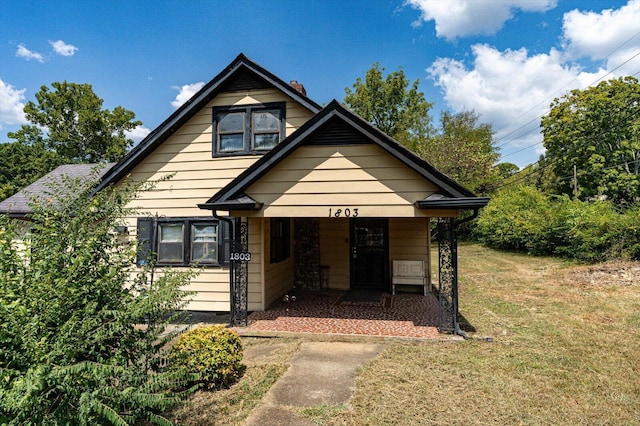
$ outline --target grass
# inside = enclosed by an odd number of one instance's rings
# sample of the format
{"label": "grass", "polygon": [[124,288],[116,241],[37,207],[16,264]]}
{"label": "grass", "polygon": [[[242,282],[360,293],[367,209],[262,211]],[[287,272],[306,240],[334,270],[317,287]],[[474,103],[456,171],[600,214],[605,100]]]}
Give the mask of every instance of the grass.
{"label": "grass", "polygon": [[[300,411],[310,420],[321,425],[474,425],[497,424],[540,425],[630,425],[640,423],[640,262],[582,266],[550,258],[539,258],[493,251],[477,245],[463,245],[459,248],[460,306],[464,319],[475,331],[469,334],[477,339],[463,342],[387,340],[382,354],[361,369],[353,398],[347,406],[320,406]],[[228,390],[195,396],[191,405],[183,408],[180,424],[240,424],[269,388],[286,369],[301,340],[275,338],[246,340],[246,348],[279,344],[273,355],[247,367],[244,377]],[[209,401],[199,407],[198,397]],[[491,336],[493,343],[480,339]]]}
{"label": "grass", "polygon": [[[458,424],[463,425],[508,424],[543,425],[612,424],[621,425],[640,424],[640,281],[627,280],[591,282],[584,266],[570,265],[562,261],[496,252],[477,245],[462,245],[459,252],[461,314],[475,329],[475,337],[492,336],[493,343],[477,340],[460,343],[402,342],[390,343],[382,355],[365,367],[360,375],[350,411],[320,419],[319,424],[375,425],[380,424]],[[640,263],[634,266],[640,275]]]}
{"label": "grass", "polygon": [[187,426],[220,425],[241,425],[255,406],[259,403],[269,389],[288,368],[290,360],[296,352],[300,343],[299,339],[278,338],[274,339],[254,338],[243,338],[243,348],[246,353],[250,353],[254,348],[266,356],[256,356],[254,360],[249,360],[245,362],[246,369],[241,379],[235,384],[229,388],[215,391],[200,391],[193,395],[184,406],[170,413],[169,418],[178,424]]}

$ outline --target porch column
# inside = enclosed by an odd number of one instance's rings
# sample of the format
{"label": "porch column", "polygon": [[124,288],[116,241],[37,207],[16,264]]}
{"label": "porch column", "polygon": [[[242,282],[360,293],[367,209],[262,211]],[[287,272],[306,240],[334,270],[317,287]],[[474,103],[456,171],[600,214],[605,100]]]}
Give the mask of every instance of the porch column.
{"label": "porch column", "polygon": [[248,254],[248,219],[236,218],[232,228],[232,238],[230,244],[230,308],[231,312],[230,325],[235,326],[246,326],[248,313],[248,263],[246,256],[241,256],[238,254]]}
{"label": "porch column", "polygon": [[438,220],[437,230],[438,240],[439,268],[439,301],[440,307],[439,332],[454,332],[456,327],[458,312],[458,285],[457,262],[457,238],[455,230],[455,218],[441,217]]}

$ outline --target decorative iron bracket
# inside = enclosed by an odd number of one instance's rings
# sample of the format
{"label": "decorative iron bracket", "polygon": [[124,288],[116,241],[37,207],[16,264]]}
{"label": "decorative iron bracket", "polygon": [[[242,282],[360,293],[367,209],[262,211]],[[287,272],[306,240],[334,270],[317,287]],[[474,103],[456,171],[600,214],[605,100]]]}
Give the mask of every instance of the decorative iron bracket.
{"label": "decorative iron bracket", "polygon": [[457,242],[455,218],[440,217],[438,220],[437,229],[439,261],[439,303],[440,305],[439,332],[455,332],[458,315],[458,281],[457,258]]}
{"label": "decorative iron bracket", "polygon": [[[230,325],[235,326],[246,326],[248,314],[248,261],[246,257],[242,256],[230,256],[231,313]],[[232,239],[230,243],[230,254],[248,253],[248,219],[236,218],[233,224],[232,235]]]}

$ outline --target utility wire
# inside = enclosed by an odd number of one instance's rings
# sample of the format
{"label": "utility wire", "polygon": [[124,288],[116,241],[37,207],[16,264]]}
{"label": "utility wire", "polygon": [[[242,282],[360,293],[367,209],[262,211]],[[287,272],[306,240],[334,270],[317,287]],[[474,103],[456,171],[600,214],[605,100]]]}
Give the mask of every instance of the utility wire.
{"label": "utility wire", "polygon": [[[495,190],[505,186],[514,184],[532,175],[532,174],[540,172],[556,163],[546,158],[544,160],[544,164],[540,165],[541,161],[539,160],[526,167],[532,167],[532,170],[521,176],[514,175],[518,177],[512,180],[511,177],[505,178],[501,183],[490,188],[491,190]],[[606,129],[598,129],[601,131],[596,134],[589,134],[589,129],[585,130],[583,134],[586,141],[594,141],[599,139],[609,133],[615,128],[623,124],[629,123],[633,119],[640,114],[640,108],[637,108],[635,111],[623,117],[620,117],[618,121],[610,126]],[[590,174],[594,174],[600,171],[607,170],[627,164],[629,163],[627,162],[619,164],[608,166],[604,168],[592,171],[588,171],[581,172],[580,177],[585,176]],[[567,175],[569,176],[557,177],[557,179],[563,180],[567,178],[573,178],[573,175]],[[538,144],[537,143],[519,150],[522,151]],[[636,101],[634,100],[625,106],[630,107]],[[612,118],[614,114],[610,113],[609,117]],[[536,168],[536,164],[541,166]]]}
{"label": "utility wire", "polygon": [[[532,132],[535,128],[532,129],[523,134],[516,136],[518,137],[509,138],[509,136],[513,135],[524,128],[538,120],[551,111],[550,107],[543,112],[516,129],[497,139],[496,142],[504,141],[496,146],[497,149],[507,144],[517,138],[520,138]],[[608,76],[640,55],[640,50],[638,52],[602,76],[599,77],[586,87],[591,87]],[[609,54],[605,59],[618,50],[632,39],[639,35],[640,32],[638,32]],[[554,94],[563,89],[574,81],[574,79],[557,91]],[[543,102],[541,100],[536,106]]]}
{"label": "utility wire", "polygon": [[[556,98],[555,97],[556,94],[562,91],[578,79],[574,77],[573,79],[564,85],[560,88],[554,91],[551,95],[547,95],[541,100],[536,104],[530,108],[513,119],[514,122],[536,108],[538,106],[546,101],[550,97]],[[606,60],[612,55],[623,47],[636,37],[640,35],[640,31],[634,34],[629,38],[612,51],[607,54],[602,60]],[[531,122],[530,122],[501,137],[499,140],[506,138]],[[504,126],[496,131],[498,132],[507,127],[508,126]],[[595,65],[591,67],[592,70],[595,66]],[[536,121],[535,117],[532,121]]]}
{"label": "utility wire", "polygon": [[[544,140],[540,140],[540,141],[517,150],[512,152],[501,155],[501,159],[523,151],[537,145],[543,144]],[[629,104],[625,105],[625,109],[631,107],[636,100],[632,100]],[[607,129],[609,131],[616,125],[620,123],[622,119]],[[614,118],[613,112],[609,112],[609,118]],[[531,133],[534,129],[533,129],[528,132],[520,136],[525,136],[526,134]],[[636,56],[640,55],[640,52],[639,52]],[[640,72],[636,73],[640,75]],[[632,113],[635,114],[637,113]]]}

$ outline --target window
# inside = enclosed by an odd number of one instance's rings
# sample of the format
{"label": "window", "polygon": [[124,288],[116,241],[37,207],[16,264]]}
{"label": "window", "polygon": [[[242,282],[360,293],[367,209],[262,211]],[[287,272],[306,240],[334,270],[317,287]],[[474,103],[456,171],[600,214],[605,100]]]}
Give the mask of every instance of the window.
{"label": "window", "polygon": [[184,224],[180,223],[158,223],[158,242],[157,259],[159,263],[184,263]]}
{"label": "window", "polygon": [[284,119],[285,103],[272,103],[271,104],[249,105],[219,108],[214,108],[214,145],[213,150],[214,154],[225,155],[255,153],[261,153],[269,150],[276,146],[283,138],[284,132]]}
{"label": "window", "polygon": [[290,218],[271,218],[271,225],[270,248],[270,258],[272,264],[289,258],[290,254]]}
{"label": "window", "polygon": [[150,218],[138,218],[138,265],[143,264],[153,253],[158,264],[183,265],[218,265],[228,262],[228,250],[225,245],[226,227],[217,221],[195,218],[164,218],[160,219]]}
{"label": "window", "polygon": [[191,224],[191,262],[206,262],[208,263],[217,262],[218,258],[218,244],[217,240],[218,236],[217,228],[217,224],[209,223],[204,224]]}

